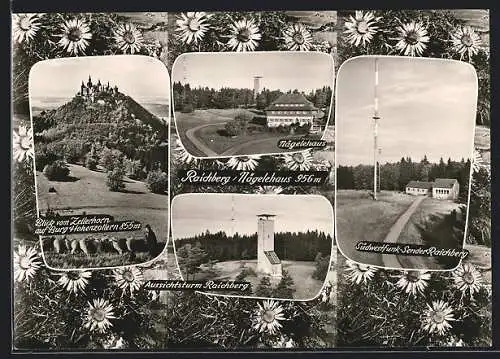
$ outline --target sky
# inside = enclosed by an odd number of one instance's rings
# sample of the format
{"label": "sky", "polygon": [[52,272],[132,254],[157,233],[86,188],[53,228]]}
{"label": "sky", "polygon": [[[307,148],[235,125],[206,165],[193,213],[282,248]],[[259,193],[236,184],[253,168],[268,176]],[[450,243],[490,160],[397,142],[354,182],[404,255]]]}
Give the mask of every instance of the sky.
{"label": "sky", "polygon": [[[429,161],[438,162],[440,158],[456,160],[471,158],[473,142],[477,96],[477,80],[474,69],[464,62],[444,60],[405,58],[383,58],[379,59],[379,85],[377,90],[379,99],[379,121],[378,142],[381,153],[379,159],[380,163],[399,161],[403,156],[419,162],[426,154]],[[341,67],[338,74],[336,94],[336,155],[337,165],[373,164],[373,122],[372,118],[374,109],[374,57],[362,57],[345,62]]]}
{"label": "sky", "polygon": [[223,87],[244,88],[254,89],[253,80],[254,76],[262,76],[260,83],[260,89],[280,90],[284,91],[297,89],[306,92],[327,86],[333,88],[334,78],[333,60],[331,56],[323,53],[305,52],[260,52],[254,53],[249,52],[245,53],[192,53],[184,54],[177,58],[173,66],[172,73],[173,82],[189,83],[191,87],[205,86],[216,89]]}
{"label": "sky", "polygon": [[[333,228],[333,212],[331,204],[326,198],[319,196],[279,195],[279,199],[274,195],[264,195],[191,194],[174,197],[172,207],[172,231],[174,240],[193,236],[204,232],[208,229],[212,233],[223,230],[229,235],[233,235],[233,231],[242,234],[253,234],[257,232],[257,214],[275,214],[275,232],[289,231],[294,232],[312,230],[317,230],[332,234]],[[230,220],[234,217],[235,221]]]}
{"label": "sky", "polygon": [[131,55],[115,55],[113,56],[98,56],[49,60],[37,63],[31,70],[29,81],[30,98],[32,105],[36,106],[53,98],[65,98],[70,99],[79,91],[82,79],[86,85],[90,74],[95,84],[99,78],[104,85],[109,81],[111,86],[117,85],[120,92],[127,94],[139,102],[153,102],[161,104],[168,104],[170,91],[168,70],[163,63],[151,57]]}

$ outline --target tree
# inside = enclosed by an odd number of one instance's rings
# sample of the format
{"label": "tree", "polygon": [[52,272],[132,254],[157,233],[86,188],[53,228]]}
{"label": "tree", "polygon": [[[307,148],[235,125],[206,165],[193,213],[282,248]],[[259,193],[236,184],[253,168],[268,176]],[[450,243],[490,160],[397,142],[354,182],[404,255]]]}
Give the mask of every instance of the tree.
{"label": "tree", "polygon": [[192,275],[191,280],[195,278],[196,273],[200,271],[200,265],[206,262],[207,258],[207,254],[201,247],[197,246],[193,246],[190,244],[186,244],[177,250],[177,257],[179,266],[183,271],[185,275],[185,279],[189,281],[189,276]]}
{"label": "tree", "polygon": [[270,280],[268,276],[266,274],[261,280],[255,292],[257,296],[264,297],[271,297],[273,292]]}
{"label": "tree", "polygon": [[276,288],[272,291],[272,296],[276,298],[283,298],[292,299],[293,295],[296,290],[294,288],[295,284],[292,277],[289,275],[288,271],[284,270],[282,272],[282,277]]}
{"label": "tree", "polygon": [[108,188],[112,191],[120,191],[124,189],[125,189],[125,183],[123,182],[123,178],[125,174],[125,172],[123,164],[116,162],[118,163],[115,163],[112,170],[108,172],[107,179],[107,183],[106,181]]}
{"label": "tree", "polygon": [[312,277],[321,281],[325,279],[329,268],[330,262],[330,256],[324,256],[323,257],[321,253],[318,253],[315,260],[316,264],[315,265],[315,270],[312,275]]}

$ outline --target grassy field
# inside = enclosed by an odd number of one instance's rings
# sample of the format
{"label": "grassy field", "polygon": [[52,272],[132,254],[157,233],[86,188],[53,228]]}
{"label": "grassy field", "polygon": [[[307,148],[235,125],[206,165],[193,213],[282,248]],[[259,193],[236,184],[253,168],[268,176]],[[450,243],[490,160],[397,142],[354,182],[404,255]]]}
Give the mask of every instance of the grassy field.
{"label": "grassy field", "polygon": [[175,112],[174,116],[175,118],[175,124],[177,128],[181,142],[189,153],[196,156],[203,156],[203,154],[190,142],[186,136],[186,131],[195,127],[208,124],[224,123],[234,118],[239,109],[229,109],[227,110],[196,110],[191,113],[187,113]]}
{"label": "grassy field", "polygon": [[[454,210],[459,210],[459,204],[446,200],[440,200],[432,198],[425,198],[410,218],[400,236],[399,242],[404,243],[422,245],[436,245],[445,248],[451,248],[456,247],[455,241],[448,243],[451,239],[452,233],[445,228],[441,229],[443,233],[439,233],[438,237],[441,239],[441,243],[425,243],[419,229],[427,223],[437,223],[443,220],[445,216],[449,214]],[[431,269],[439,269],[443,267],[435,258],[421,257],[409,257],[401,256],[399,259],[403,266],[409,266],[422,269],[426,268]],[[459,261],[454,261],[457,265]],[[459,242],[463,243],[463,239]]]}
{"label": "grassy field", "polygon": [[246,147],[238,152],[245,155],[269,152],[275,153],[284,151],[277,147],[278,138],[282,138],[286,137],[281,134],[268,132],[264,129],[260,132],[256,132],[245,135],[241,135],[234,137],[225,136],[220,133],[224,129],[224,125],[222,124],[218,126],[209,126],[201,128],[195,132],[196,137],[200,139],[209,147],[214,151],[220,154],[234,146],[241,146],[250,141],[268,139],[272,140],[263,143],[263,148],[261,147],[261,143],[254,145],[249,144],[250,149]]}
{"label": "grassy field", "polygon": [[336,211],[337,243],[341,251],[348,257],[354,260],[364,263],[381,266],[383,265],[381,255],[377,253],[361,252],[355,249],[356,243],[360,241],[369,241],[382,242],[392,226],[397,220],[401,214],[405,212],[415,198],[402,193],[387,191],[383,191],[378,194],[378,200],[374,201],[368,191],[346,190],[338,190],[336,196]]}
{"label": "grassy field", "polygon": [[[196,156],[205,156],[189,139],[186,135],[186,131],[200,126],[211,125],[199,128],[194,131],[194,135],[209,148],[218,154],[222,154],[226,151],[232,151],[226,155],[242,155],[289,152],[288,150],[281,149],[277,147],[278,140],[281,139],[295,137],[299,137],[302,135],[288,135],[284,134],[267,132],[267,130],[247,134],[234,137],[225,136],[222,131],[226,122],[233,119],[238,112],[246,110],[238,109],[228,109],[222,110],[211,109],[207,110],[196,110],[192,113],[187,114],[178,112],[175,113],[176,124],[181,141],[188,152]],[[314,139],[319,139],[321,136],[309,136]],[[251,125],[259,128],[259,125]]]}
{"label": "grassy field", "polygon": [[[294,287],[295,291],[293,299],[307,300],[313,298],[318,294],[322,287],[324,282],[313,278],[312,275],[315,269],[315,262],[295,261],[285,261],[282,261],[283,270],[287,270],[295,283]],[[215,264],[211,272],[206,266],[202,266],[202,272],[197,273],[195,279],[198,280],[234,280],[243,269],[242,264],[243,262],[246,268],[256,271],[257,264],[257,260],[246,260],[242,261],[238,260],[236,261],[229,261],[219,262]],[[245,280],[251,283],[253,290],[256,289],[262,277],[258,275],[248,275]],[[280,281],[272,278],[271,283],[275,286]],[[253,295],[245,291],[243,296],[251,296]],[[225,294],[222,292],[213,292],[220,294]]]}
{"label": "grassy field", "polygon": [[[113,216],[116,221],[125,220],[136,220],[144,224],[150,224],[157,237],[158,242],[166,243],[168,236],[168,199],[166,195],[150,193],[143,182],[136,181],[126,178],[125,180],[126,188],[124,192],[110,192],[106,185],[106,176],[105,172],[91,171],[84,167],[70,164],[70,175],[74,180],[65,182],[55,181],[50,181],[40,172],[36,173],[39,210],[44,213],[47,208],[55,209],[60,215],[80,215],[84,212],[89,215],[94,214],[105,214]],[[127,236],[142,237],[142,231],[117,233],[117,236],[129,237]],[[47,264],[53,267],[58,267],[48,260]],[[102,263],[101,266],[110,266],[115,264]],[[120,262],[121,258],[115,258],[112,262]],[[50,187],[55,188],[55,192],[49,192]],[[71,235],[80,238],[86,235]],[[55,259],[55,263],[61,260]]]}

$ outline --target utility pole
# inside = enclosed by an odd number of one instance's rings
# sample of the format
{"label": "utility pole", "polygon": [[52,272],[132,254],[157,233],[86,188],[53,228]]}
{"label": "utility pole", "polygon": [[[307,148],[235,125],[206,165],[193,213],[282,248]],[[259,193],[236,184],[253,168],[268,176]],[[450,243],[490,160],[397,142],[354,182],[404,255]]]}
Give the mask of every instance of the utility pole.
{"label": "utility pole", "polygon": [[374,97],[374,113],[373,117],[374,123],[374,179],[373,184],[374,188],[373,195],[374,200],[377,200],[377,185],[378,179],[377,181],[378,158],[377,153],[378,155],[378,120],[380,119],[378,111],[378,96],[377,92],[378,84],[378,58],[375,58],[375,74]]}

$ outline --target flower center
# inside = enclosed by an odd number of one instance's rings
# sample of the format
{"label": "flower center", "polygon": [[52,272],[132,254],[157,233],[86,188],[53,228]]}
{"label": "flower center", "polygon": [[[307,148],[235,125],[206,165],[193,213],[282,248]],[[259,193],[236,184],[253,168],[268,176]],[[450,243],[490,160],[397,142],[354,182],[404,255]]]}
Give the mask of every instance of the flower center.
{"label": "flower center", "polygon": [[405,38],[406,42],[411,45],[415,45],[419,42],[419,38],[420,38],[416,31],[410,31],[406,34]]}
{"label": "flower center", "polygon": [[475,280],[472,274],[467,272],[463,274],[462,278],[465,283],[470,285],[474,283],[475,281]]}
{"label": "flower center", "polygon": [[240,157],[240,162],[249,162],[250,160],[250,158],[248,157]]}
{"label": "flower center", "polygon": [[262,318],[265,322],[269,323],[272,323],[275,319],[275,315],[273,311],[269,310],[266,310],[262,316]]}
{"label": "flower center", "polygon": [[248,42],[250,39],[250,32],[248,28],[242,28],[244,29],[240,29],[237,35],[237,40],[240,42]]}
{"label": "flower center", "polygon": [[79,279],[80,279],[80,273],[76,272],[69,272],[67,275],[68,279],[72,280],[70,281],[75,281]]}
{"label": "flower center", "polygon": [[420,279],[420,274],[415,272],[410,272],[409,274],[408,272],[407,279],[408,281],[414,283],[419,281]]}
{"label": "flower center", "polygon": [[93,319],[99,322],[101,322],[105,320],[106,318],[106,316],[105,312],[101,309],[94,309],[91,315]]}
{"label": "flower center", "polygon": [[189,30],[193,32],[197,32],[200,28],[201,27],[200,22],[196,19],[192,19],[188,22],[188,26]]}
{"label": "flower center", "polygon": [[31,266],[31,262],[29,258],[25,256],[24,256],[20,258],[19,265],[22,269],[26,270],[30,268]]}
{"label": "flower center", "polygon": [[129,282],[133,282],[135,279],[135,278],[132,272],[128,271],[125,271],[122,276],[125,281]]}
{"label": "flower center", "polygon": [[123,36],[123,40],[128,44],[134,44],[136,40],[132,32],[130,31],[126,31]]}
{"label": "flower center", "polygon": [[466,34],[467,35],[463,35],[461,39],[462,44],[467,47],[471,47],[473,44],[473,42],[471,36]]}
{"label": "flower center", "polygon": [[27,150],[31,148],[31,142],[29,138],[30,137],[23,137],[20,142],[20,147],[25,150]]}
{"label": "flower center", "polygon": [[292,157],[296,163],[304,163],[305,159],[303,155],[299,153],[295,154]]}
{"label": "flower center", "polygon": [[357,30],[359,32],[357,33],[364,34],[368,32],[368,25],[366,21],[360,21],[357,26]]}
{"label": "flower center", "polygon": [[443,323],[445,321],[445,317],[442,311],[437,311],[432,314],[432,318],[433,322],[438,323],[436,324]]}
{"label": "flower center", "polygon": [[359,271],[363,272],[367,272],[369,269],[369,267],[365,265],[358,265],[358,267]]}
{"label": "flower center", "polygon": [[305,40],[303,35],[299,32],[297,32],[293,35],[293,39],[295,43],[300,44],[298,45],[304,44]]}
{"label": "flower center", "polygon": [[68,32],[68,38],[70,41],[75,42],[79,41],[81,39],[82,33],[80,29],[78,28],[71,28]]}
{"label": "flower center", "polygon": [[31,29],[32,25],[31,21],[30,20],[27,16],[25,16],[21,18],[19,22],[19,26],[23,31],[27,31]]}

